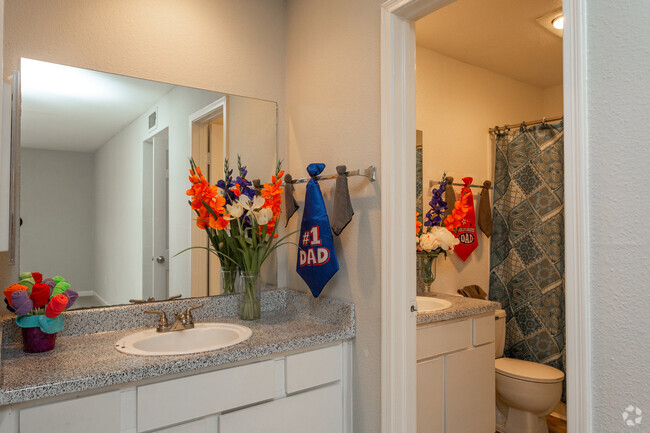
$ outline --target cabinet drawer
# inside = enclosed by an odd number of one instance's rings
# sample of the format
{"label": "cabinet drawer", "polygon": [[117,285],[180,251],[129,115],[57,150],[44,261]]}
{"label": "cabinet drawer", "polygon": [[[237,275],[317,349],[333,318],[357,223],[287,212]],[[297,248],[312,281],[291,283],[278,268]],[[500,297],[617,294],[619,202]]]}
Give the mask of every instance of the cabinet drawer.
{"label": "cabinet drawer", "polygon": [[343,424],[342,417],[342,390],[340,382],[317,389],[301,393],[285,398],[233,412],[220,416],[220,433],[341,433]]}
{"label": "cabinet drawer", "polygon": [[418,327],[417,330],[417,360],[429,358],[443,354],[471,347],[472,345],[472,322],[470,319],[444,324],[440,324]]}
{"label": "cabinet drawer", "polygon": [[20,410],[20,433],[29,433],[58,432],[73,433],[112,433],[120,431],[121,418],[120,413],[120,391],[116,391],[54,403]]}
{"label": "cabinet drawer", "polygon": [[275,383],[275,371],[274,362],[270,360],[243,366],[191,376],[139,387],[137,391],[137,428],[139,432],[155,429],[199,418],[204,416],[271,399],[274,397]]}
{"label": "cabinet drawer", "polygon": [[342,347],[340,344],[335,346],[329,347],[289,356],[286,357],[286,392],[289,394],[306,389],[340,380],[342,367]]}
{"label": "cabinet drawer", "polygon": [[473,319],[473,345],[477,346],[489,343],[495,340],[495,315],[489,315],[487,316],[481,317]]}

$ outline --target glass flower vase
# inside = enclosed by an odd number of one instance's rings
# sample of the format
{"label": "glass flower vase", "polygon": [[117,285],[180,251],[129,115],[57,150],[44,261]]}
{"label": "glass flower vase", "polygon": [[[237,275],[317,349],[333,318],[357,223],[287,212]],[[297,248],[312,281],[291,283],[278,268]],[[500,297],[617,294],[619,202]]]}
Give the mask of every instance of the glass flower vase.
{"label": "glass flower vase", "polygon": [[221,268],[220,273],[220,287],[223,294],[236,294],[236,281],[238,272],[235,268],[234,270]]}
{"label": "glass flower vase", "polygon": [[237,283],[237,291],[239,294],[239,318],[243,320],[258,320],[261,316],[261,286],[260,271],[241,271]]}
{"label": "glass flower vase", "polygon": [[436,259],[439,254],[423,251],[417,251],[417,271],[418,289],[425,293],[430,293],[430,286],[435,281],[436,275]]}

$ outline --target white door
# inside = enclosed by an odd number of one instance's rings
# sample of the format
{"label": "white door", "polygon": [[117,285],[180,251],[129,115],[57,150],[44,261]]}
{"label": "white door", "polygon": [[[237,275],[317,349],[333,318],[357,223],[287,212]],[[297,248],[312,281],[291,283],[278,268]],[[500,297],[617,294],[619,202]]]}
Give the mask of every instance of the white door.
{"label": "white door", "polygon": [[157,300],[164,300],[170,296],[168,290],[169,258],[169,239],[168,216],[169,212],[168,199],[169,190],[168,171],[168,130],[165,129],[143,143],[143,225],[142,229],[143,237],[143,287],[141,300],[153,297]]}
{"label": "white door", "polygon": [[168,203],[169,185],[168,166],[169,168],[168,130],[166,129],[153,138],[153,234],[153,291],[155,299],[160,300],[166,299],[169,295],[168,288],[169,260],[169,237],[168,220],[169,208]]}

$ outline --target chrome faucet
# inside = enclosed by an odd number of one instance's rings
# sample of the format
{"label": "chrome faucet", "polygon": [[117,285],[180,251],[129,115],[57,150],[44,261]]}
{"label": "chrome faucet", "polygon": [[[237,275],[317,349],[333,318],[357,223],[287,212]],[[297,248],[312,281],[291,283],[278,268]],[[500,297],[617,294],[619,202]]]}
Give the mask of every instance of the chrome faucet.
{"label": "chrome faucet", "polygon": [[164,311],[160,310],[146,310],[145,313],[152,314],[160,314],[160,319],[156,327],[156,332],[164,332],[179,331],[193,328],[194,326],[193,318],[191,312],[193,310],[202,307],[203,303],[199,305],[188,307],[184,313],[174,313],[175,317],[173,325],[169,326],[167,317]]}

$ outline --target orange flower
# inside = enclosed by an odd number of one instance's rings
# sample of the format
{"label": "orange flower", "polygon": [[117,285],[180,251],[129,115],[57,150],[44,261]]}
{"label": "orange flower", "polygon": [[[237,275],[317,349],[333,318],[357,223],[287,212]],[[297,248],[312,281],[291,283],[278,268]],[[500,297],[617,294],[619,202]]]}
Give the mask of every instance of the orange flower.
{"label": "orange flower", "polygon": [[221,216],[219,216],[215,221],[214,216],[210,215],[209,220],[209,225],[210,227],[218,230],[222,230],[226,228],[228,226],[229,222],[228,220]]}
{"label": "orange flower", "polygon": [[447,216],[444,222],[447,229],[453,232],[454,230],[458,229],[461,225],[462,220],[465,218],[470,208],[469,201],[470,197],[468,191],[462,195],[460,200],[456,201],[454,204],[454,208],[451,214]]}
{"label": "orange flower", "polygon": [[223,230],[229,222],[223,218],[226,214],[225,206],[226,202],[225,198],[220,195],[220,191],[217,186],[209,184],[201,172],[200,168],[197,165],[195,173],[191,168],[189,179],[192,185],[187,191],[186,194],[192,197],[191,203],[191,207],[198,212],[197,225],[200,229],[204,229],[208,226],[219,230]]}
{"label": "orange flower", "polygon": [[281,177],[284,173],[284,171],[280,171],[277,176],[272,176],[272,183],[265,183],[260,193],[265,200],[263,207],[272,209],[274,220],[281,211],[282,196],[283,190],[281,187],[282,182]]}
{"label": "orange flower", "polygon": [[416,235],[420,233],[420,231],[422,224],[417,218],[420,215],[419,212],[416,212]]}
{"label": "orange flower", "polygon": [[273,216],[266,226],[268,235],[272,233],[280,213],[281,213],[282,196],[283,190],[281,187],[282,183],[281,177],[282,177],[285,171],[281,171],[276,175],[272,176],[272,182],[264,184],[263,188],[260,192],[261,197],[265,198],[265,204],[261,207],[271,209]]}

